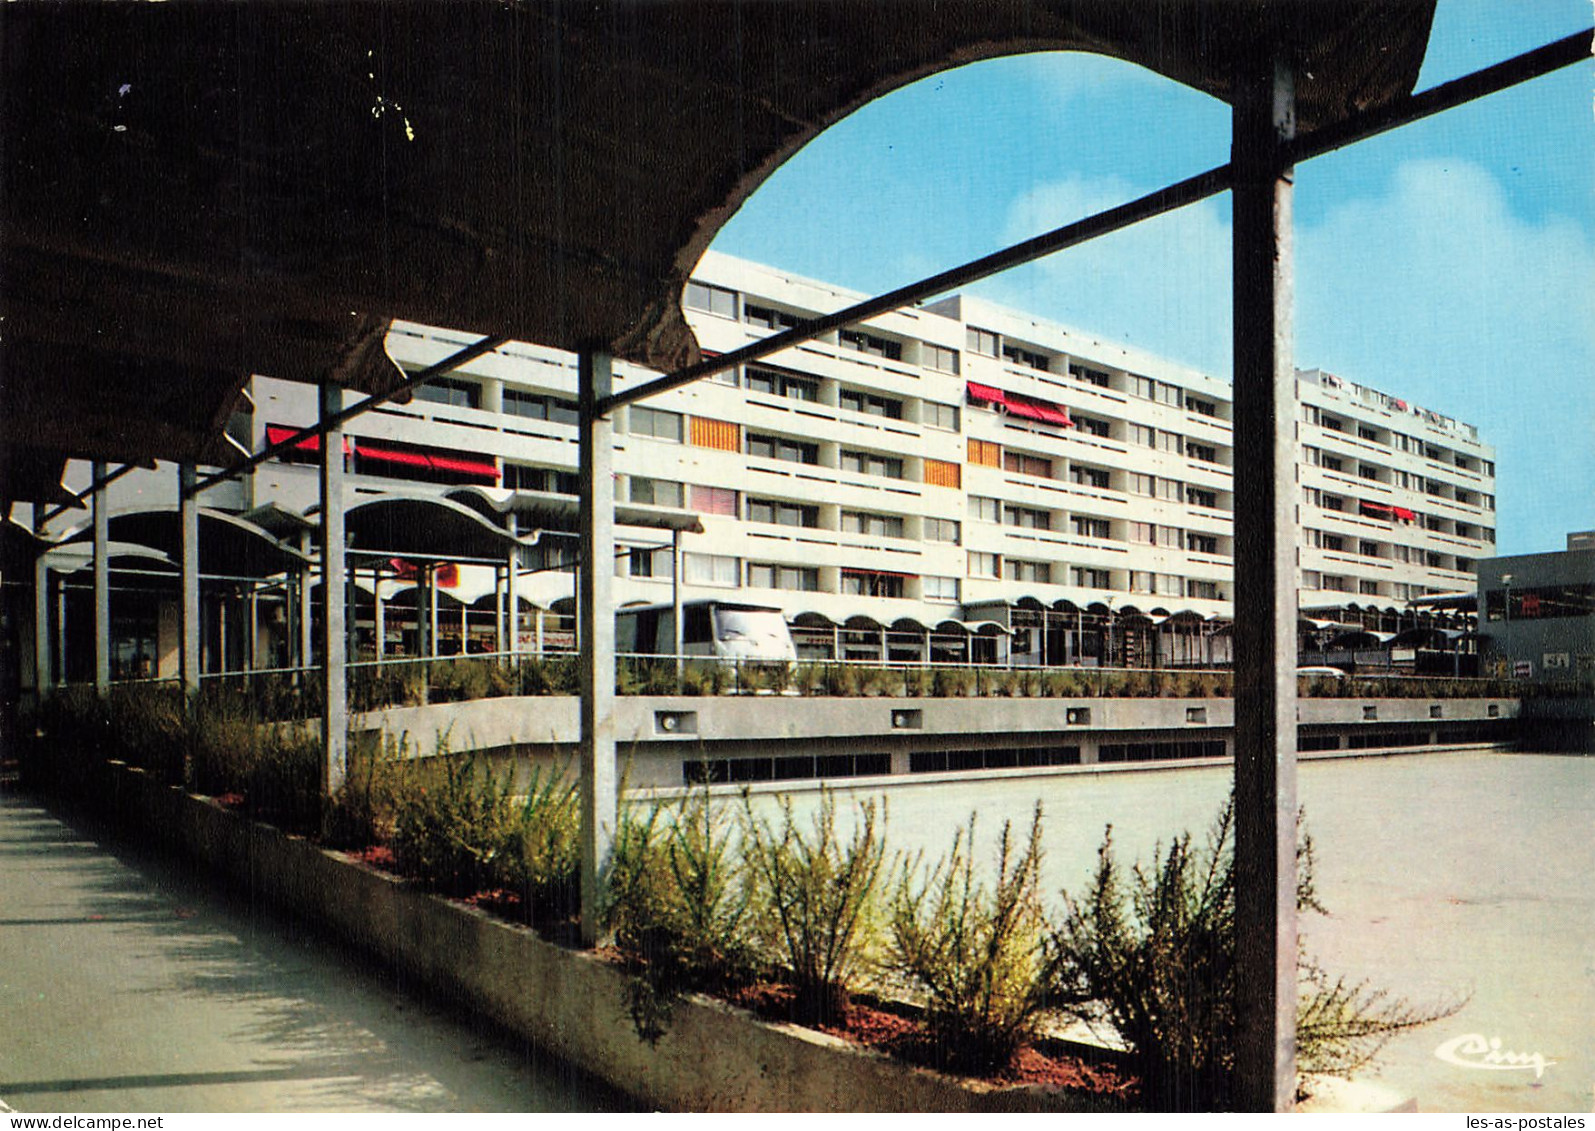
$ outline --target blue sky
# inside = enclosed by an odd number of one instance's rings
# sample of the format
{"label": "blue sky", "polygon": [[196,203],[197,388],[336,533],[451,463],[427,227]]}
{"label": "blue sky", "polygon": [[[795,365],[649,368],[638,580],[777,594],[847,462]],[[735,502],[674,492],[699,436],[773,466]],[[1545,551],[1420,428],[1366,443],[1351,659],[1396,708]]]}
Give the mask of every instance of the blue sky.
{"label": "blue sky", "polygon": [[[1297,359],[1478,425],[1498,451],[1498,547],[1503,554],[1561,549],[1566,531],[1595,528],[1595,64],[1580,65],[1299,167],[1296,180]],[[1128,64],[1084,54],[1045,54],[988,61],[931,77],[878,100],[827,131],[779,169],[720,233],[714,248],[862,291],[878,293],[1227,161],[1230,117],[1225,105]],[[1223,196],[980,284],[975,293],[1226,377],[1230,376],[1229,203]],[[1420,90],[1590,26],[1589,0],[1440,0]]]}

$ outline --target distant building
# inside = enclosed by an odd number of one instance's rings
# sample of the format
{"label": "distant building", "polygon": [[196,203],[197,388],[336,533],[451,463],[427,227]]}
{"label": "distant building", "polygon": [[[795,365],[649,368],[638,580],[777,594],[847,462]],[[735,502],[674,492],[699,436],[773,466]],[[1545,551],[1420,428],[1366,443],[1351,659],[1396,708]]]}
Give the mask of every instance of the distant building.
{"label": "distant building", "polygon": [[1483,559],[1478,566],[1479,622],[1485,671],[1542,681],[1595,680],[1595,548],[1574,548],[1575,536],[1569,536],[1569,550]]}

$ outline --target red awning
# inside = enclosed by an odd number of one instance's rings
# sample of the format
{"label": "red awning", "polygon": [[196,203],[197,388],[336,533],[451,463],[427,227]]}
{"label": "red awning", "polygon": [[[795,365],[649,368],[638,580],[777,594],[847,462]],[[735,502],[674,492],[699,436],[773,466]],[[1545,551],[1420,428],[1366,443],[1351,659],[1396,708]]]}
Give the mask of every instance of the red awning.
{"label": "red awning", "polygon": [[[298,426],[286,426],[267,423],[266,428],[266,437],[268,446],[274,446],[283,442],[303,429]],[[321,449],[320,436],[314,435],[302,439],[293,446],[294,450],[315,453],[319,453]],[[348,436],[343,438],[343,448],[346,455],[350,450]]]}
{"label": "red awning", "polygon": [[1002,404],[1006,402],[1007,396],[1002,390],[971,381],[967,383],[968,397],[972,400],[995,404]]}
{"label": "red awning", "polygon": [[1392,506],[1375,502],[1361,501],[1360,506],[1361,512],[1366,515],[1381,517],[1391,517],[1395,511]]}
{"label": "red awning", "polygon": [[363,440],[356,449],[356,455],[362,460],[451,472],[497,481],[501,475],[495,463],[448,453],[389,448]]}
{"label": "red awning", "polygon": [[1397,519],[1406,522],[1415,521],[1416,515],[1412,510],[1399,506],[1391,507],[1392,512]]}
{"label": "red awning", "polygon": [[1066,411],[1046,402],[1022,397],[1009,396],[1006,401],[1008,414],[1051,424],[1060,427],[1073,427],[1073,423]]}

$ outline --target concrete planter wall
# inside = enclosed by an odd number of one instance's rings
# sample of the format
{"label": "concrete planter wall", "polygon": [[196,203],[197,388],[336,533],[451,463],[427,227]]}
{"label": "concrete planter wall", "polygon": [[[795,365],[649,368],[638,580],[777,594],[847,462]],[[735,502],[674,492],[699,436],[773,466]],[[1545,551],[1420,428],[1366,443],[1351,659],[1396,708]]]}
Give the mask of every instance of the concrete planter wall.
{"label": "concrete planter wall", "polygon": [[1040,1088],[985,1088],[909,1066],[809,1030],[767,1023],[723,1003],[696,996],[678,1003],[668,1034],[652,1047],[638,1039],[623,1004],[624,976],[604,959],[551,945],[531,931],[423,892],[347,857],[249,820],[155,780],[141,770],[112,763],[98,792],[114,815],[226,877],[254,898],[325,925],[384,962],[504,1025],[543,1048],[657,1108],[690,1111],[1120,1111],[1123,1103]]}

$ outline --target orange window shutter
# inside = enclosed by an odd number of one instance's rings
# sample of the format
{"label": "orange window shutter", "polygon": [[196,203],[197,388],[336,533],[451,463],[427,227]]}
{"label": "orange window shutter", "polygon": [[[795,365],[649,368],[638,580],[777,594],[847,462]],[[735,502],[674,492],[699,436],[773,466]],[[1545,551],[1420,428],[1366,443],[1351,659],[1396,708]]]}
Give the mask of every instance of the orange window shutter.
{"label": "orange window shutter", "polygon": [[740,450],[740,427],[735,423],[693,416],[691,420],[691,443],[696,446],[736,452]]}
{"label": "orange window shutter", "polygon": [[997,443],[970,438],[968,442],[968,462],[982,466],[997,467],[1001,465],[1001,448]]}
{"label": "orange window shutter", "polygon": [[929,485],[956,488],[961,486],[960,465],[945,461],[926,459],[924,463],[924,482]]}

